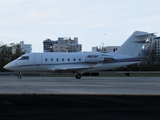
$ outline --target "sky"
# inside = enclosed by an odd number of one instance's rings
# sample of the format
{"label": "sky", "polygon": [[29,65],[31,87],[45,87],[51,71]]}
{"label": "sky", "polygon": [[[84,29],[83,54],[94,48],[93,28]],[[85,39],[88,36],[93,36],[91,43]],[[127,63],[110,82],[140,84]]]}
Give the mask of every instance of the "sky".
{"label": "sky", "polygon": [[92,47],[101,46],[119,46],[136,30],[148,32],[156,32],[158,37],[160,34],[160,0],[0,0],[0,44],[18,43],[23,40],[25,44],[32,44],[32,52],[43,52],[43,40],[48,39],[56,40],[60,37],[72,37],[70,38],[78,37],[79,44],[82,44],[82,51],[91,51]]}

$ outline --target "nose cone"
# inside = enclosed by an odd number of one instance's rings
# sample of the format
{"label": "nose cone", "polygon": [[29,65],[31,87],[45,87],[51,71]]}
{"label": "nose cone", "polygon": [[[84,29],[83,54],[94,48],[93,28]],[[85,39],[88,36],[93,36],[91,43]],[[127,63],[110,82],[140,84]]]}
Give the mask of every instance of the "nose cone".
{"label": "nose cone", "polygon": [[3,68],[7,70],[13,71],[13,67],[11,63],[7,63],[9,64],[6,64]]}
{"label": "nose cone", "polygon": [[3,68],[7,70],[9,70],[10,66],[9,68],[9,64],[6,64]]}

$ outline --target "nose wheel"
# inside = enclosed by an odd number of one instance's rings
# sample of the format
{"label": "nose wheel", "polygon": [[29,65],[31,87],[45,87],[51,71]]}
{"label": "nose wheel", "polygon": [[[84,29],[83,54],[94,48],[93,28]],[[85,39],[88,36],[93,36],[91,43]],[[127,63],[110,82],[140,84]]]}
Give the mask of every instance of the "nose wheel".
{"label": "nose wheel", "polygon": [[20,79],[22,78],[22,76],[21,72],[19,72],[17,78]]}
{"label": "nose wheel", "polygon": [[17,78],[20,79],[23,77],[20,75],[18,75]]}

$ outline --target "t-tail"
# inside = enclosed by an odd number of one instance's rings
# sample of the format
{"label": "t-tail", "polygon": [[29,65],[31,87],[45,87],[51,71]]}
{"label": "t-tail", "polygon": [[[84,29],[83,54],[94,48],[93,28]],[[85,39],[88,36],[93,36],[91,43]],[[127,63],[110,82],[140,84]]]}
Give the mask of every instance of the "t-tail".
{"label": "t-tail", "polygon": [[139,31],[135,31],[118,49],[115,53],[118,54],[133,56],[138,56],[139,53],[142,49],[142,47],[146,41],[150,34],[150,33]]}

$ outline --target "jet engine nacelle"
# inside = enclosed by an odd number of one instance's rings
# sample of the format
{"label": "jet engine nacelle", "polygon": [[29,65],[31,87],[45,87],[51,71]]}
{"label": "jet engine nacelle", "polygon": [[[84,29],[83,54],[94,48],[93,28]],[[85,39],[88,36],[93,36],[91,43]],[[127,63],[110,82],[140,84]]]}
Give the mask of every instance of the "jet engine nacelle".
{"label": "jet engine nacelle", "polygon": [[85,56],[85,61],[88,62],[93,62],[91,63],[95,62],[99,62],[101,58],[101,53],[97,52],[84,52]]}

